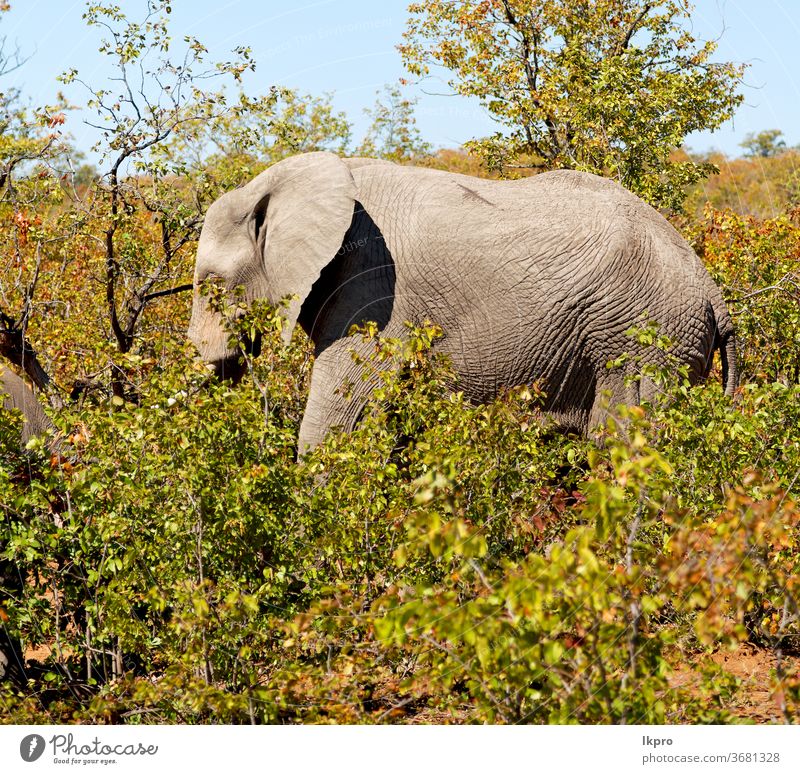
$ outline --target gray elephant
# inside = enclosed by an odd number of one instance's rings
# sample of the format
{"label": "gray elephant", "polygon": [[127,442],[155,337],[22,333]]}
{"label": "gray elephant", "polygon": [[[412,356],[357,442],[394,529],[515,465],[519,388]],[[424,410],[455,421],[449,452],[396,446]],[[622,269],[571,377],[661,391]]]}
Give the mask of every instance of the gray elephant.
{"label": "gray elephant", "polygon": [[53,429],[53,425],[44,412],[42,407],[32,390],[21,378],[12,371],[0,364],[0,399],[6,409],[20,411],[22,415],[21,441],[23,446],[33,437],[45,434]]}
{"label": "gray elephant", "polygon": [[[319,152],[299,155],[277,163],[240,188],[223,195],[209,208],[198,245],[190,336],[204,359],[215,365],[219,374],[237,378],[242,368],[217,315],[197,288],[208,277],[220,278],[228,288],[243,285],[248,299],[265,298],[274,304],[287,295],[297,296],[287,309],[288,336],[298,322],[313,342],[315,354],[309,397],[300,431],[300,451],[317,445],[333,425],[352,430],[373,386],[362,380],[350,352],[368,353],[370,344],[346,335],[352,324],[374,321],[385,336],[403,335],[405,321],[439,323],[445,335],[436,345],[450,356],[459,379],[458,388],[475,402],[489,401],[505,387],[538,381],[547,394],[545,409],[561,427],[586,433],[603,420],[607,403],[636,403],[651,397],[656,388],[650,380],[625,380],[633,366],[609,370],[607,363],[638,348],[626,331],[648,317],[675,343],[671,353],[688,366],[692,383],[707,376],[715,349],[720,349],[725,389],[730,394],[737,384],[736,348],[732,322],[719,290],[690,246],[658,212],[614,182],[585,173],[559,170],[516,181],[485,180],[434,170]],[[641,350],[646,362],[664,363],[664,352]],[[336,388],[346,380],[353,386],[347,398]]]}

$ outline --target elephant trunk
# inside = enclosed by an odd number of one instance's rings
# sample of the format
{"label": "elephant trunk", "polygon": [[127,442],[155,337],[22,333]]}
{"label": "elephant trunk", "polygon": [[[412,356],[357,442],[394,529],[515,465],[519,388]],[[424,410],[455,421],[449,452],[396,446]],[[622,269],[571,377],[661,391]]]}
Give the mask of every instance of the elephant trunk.
{"label": "elephant trunk", "polygon": [[196,290],[190,323],[188,330],[188,336],[195,346],[204,362],[217,363],[236,356],[236,349],[229,345],[229,336],[224,327],[221,314],[211,309],[207,299]]}
{"label": "elephant trunk", "polygon": [[238,383],[246,372],[247,368],[242,356],[246,353],[256,358],[261,352],[261,337],[258,333],[252,338],[243,335],[238,342],[238,346],[231,346],[231,336],[225,329],[221,315],[211,309],[206,299],[196,293],[188,334],[203,361],[212,365],[217,378]]}

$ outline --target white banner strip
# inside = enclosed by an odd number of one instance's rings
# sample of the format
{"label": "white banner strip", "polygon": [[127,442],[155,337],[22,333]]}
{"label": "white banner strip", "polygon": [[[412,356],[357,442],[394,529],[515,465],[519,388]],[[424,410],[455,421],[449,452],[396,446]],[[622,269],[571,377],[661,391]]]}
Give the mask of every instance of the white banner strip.
{"label": "white banner strip", "polygon": [[102,726],[38,727],[0,726],[0,772],[44,772],[82,769],[127,772],[222,772],[255,771],[327,774],[386,774],[532,772],[623,774],[627,772],[776,772],[800,772],[800,731],[796,727],[774,726],[681,727],[459,726],[377,726],[373,727],[293,726],[240,727],[220,726]]}

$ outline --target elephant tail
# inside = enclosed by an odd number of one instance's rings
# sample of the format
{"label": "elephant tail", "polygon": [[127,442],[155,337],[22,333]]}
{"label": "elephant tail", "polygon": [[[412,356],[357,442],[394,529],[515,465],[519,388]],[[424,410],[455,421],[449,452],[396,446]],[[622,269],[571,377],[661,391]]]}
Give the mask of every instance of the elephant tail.
{"label": "elephant tail", "polygon": [[738,375],[737,354],[736,339],[733,330],[729,330],[724,336],[720,337],[719,346],[722,368],[722,379],[726,395],[732,396],[738,384]]}
{"label": "elephant tail", "polygon": [[715,330],[714,341],[710,356],[713,356],[713,350],[719,350],[722,370],[722,382],[725,394],[732,396],[738,385],[739,375],[736,338],[733,323],[729,311],[719,288],[707,273],[706,275],[708,286],[708,300]]}

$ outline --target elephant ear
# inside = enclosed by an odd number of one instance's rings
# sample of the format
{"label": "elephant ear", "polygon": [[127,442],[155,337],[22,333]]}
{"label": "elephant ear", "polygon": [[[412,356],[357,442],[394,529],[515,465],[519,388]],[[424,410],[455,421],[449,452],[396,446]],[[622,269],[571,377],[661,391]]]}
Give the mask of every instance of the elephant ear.
{"label": "elephant ear", "polygon": [[289,324],[284,333],[285,340],[290,338],[303,303],[322,270],[336,255],[352,222],[356,198],[356,186],[348,166],[336,155],[326,152],[314,152],[285,159],[269,168],[241,190],[251,202],[257,201],[253,216],[260,229],[258,243],[262,245],[265,279],[271,297],[276,301],[285,296],[298,296],[290,302],[285,314]]}

